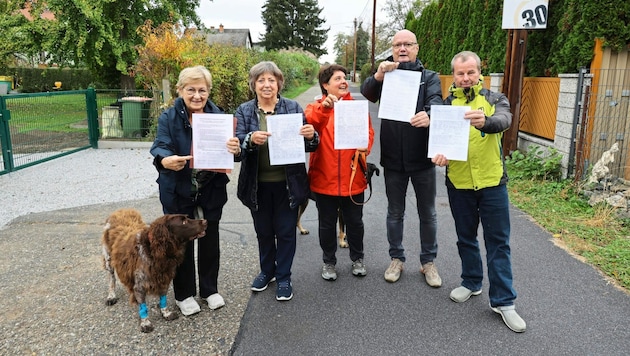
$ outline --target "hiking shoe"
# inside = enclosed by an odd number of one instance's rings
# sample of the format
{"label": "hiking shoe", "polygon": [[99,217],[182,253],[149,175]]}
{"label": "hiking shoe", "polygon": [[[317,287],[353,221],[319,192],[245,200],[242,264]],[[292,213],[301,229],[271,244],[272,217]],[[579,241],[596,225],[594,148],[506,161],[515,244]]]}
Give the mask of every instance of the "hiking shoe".
{"label": "hiking shoe", "polygon": [[436,267],[433,262],[428,262],[421,266],[420,272],[425,275],[425,279],[427,284],[432,287],[437,288],[441,287],[442,281],[439,275]]}
{"label": "hiking shoe", "polygon": [[252,284],[251,289],[252,291],[259,292],[264,291],[271,282],[275,281],[275,276],[270,276],[263,272],[261,272],[254,280]]}
{"label": "hiking shoe", "polygon": [[286,281],[281,281],[277,283],[276,300],[281,301],[286,301],[291,300],[293,296],[292,291],[292,286],[290,280],[284,280]]}
{"label": "hiking shoe", "polygon": [[450,294],[450,299],[454,301],[454,302],[461,303],[466,301],[472,296],[476,296],[481,294],[482,290],[473,291],[463,286],[461,286],[452,290]]}
{"label": "hiking shoe", "polygon": [[177,301],[176,299],[176,304],[180,309],[181,313],[185,316],[187,316],[195,314],[200,312],[201,310],[199,304],[195,301],[194,297],[191,296],[182,301]]}
{"label": "hiking shoe", "polygon": [[397,258],[393,258],[389,266],[385,272],[384,275],[385,280],[392,283],[398,281],[403,270],[403,264],[404,264],[401,260]]}
{"label": "hiking shoe", "polygon": [[352,274],[355,276],[366,276],[367,272],[364,264],[362,259],[360,258],[358,259],[352,263]]}
{"label": "hiking shoe", "polygon": [[494,312],[500,314],[504,322],[508,327],[510,329],[515,332],[520,333],[526,331],[526,324],[524,320],[519,316],[515,309],[514,305],[507,306],[491,307]]}
{"label": "hiking shoe", "polygon": [[215,310],[224,306],[225,302],[222,296],[218,293],[214,293],[207,298],[206,299],[208,306],[211,310]]}
{"label": "hiking shoe", "polygon": [[329,281],[333,281],[337,279],[337,273],[336,275],[335,265],[331,264],[324,264],[322,268],[322,275],[321,273],[322,278]]}

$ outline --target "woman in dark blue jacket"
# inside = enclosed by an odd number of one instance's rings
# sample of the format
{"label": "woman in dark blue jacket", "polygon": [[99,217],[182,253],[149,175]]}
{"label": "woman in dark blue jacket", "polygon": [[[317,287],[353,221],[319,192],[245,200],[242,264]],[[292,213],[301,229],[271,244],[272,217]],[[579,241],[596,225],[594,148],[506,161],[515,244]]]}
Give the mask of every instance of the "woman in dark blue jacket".
{"label": "woman in dark blue jacket", "polygon": [[[164,111],[159,118],[156,138],[149,152],[155,157],[154,164],[160,174],[157,180],[164,214],[185,214],[192,218],[206,219],[208,223],[205,236],[198,239],[198,249],[197,268],[195,268],[194,241],[188,243],[184,262],[178,268],[173,284],[176,303],[184,315],[191,315],[200,312],[200,306],[194,298],[197,294],[196,285],[196,276],[199,280],[199,293],[201,298],[207,301],[209,307],[214,310],[221,307],[226,303],[218,291],[219,251],[219,223],[223,207],[227,201],[227,191],[226,186],[229,180],[226,174],[207,170],[195,170],[190,167],[192,139],[192,113],[224,113],[208,97],[212,86],[210,73],[203,65],[182,69],[176,85],[178,96],[173,106]],[[237,157],[241,155],[238,138],[232,137],[226,144],[226,149]]]}
{"label": "woman in dark blue jacket", "polygon": [[[261,272],[254,280],[251,289],[257,292],[265,290],[270,282],[277,281],[276,299],[280,301],[292,299],[291,268],[296,248],[296,229],[298,206],[309,199],[310,191],[305,163],[271,166],[267,138],[271,135],[267,130],[266,116],[304,112],[298,103],[280,96],[284,78],[279,68],[272,62],[261,62],[252,67],[249,74],[249,88],[257,97],[240,105],[235,114],[237,121],[236,135],[241,142],[242,160],[237,190],[237,194],[242,203],[250,209],[253,219],[258,241]],[[319,143],[319,138],[313,127],[303,118],[303,125],[300,130],[300,135],[304,136],[306,153],[314,151]]]}

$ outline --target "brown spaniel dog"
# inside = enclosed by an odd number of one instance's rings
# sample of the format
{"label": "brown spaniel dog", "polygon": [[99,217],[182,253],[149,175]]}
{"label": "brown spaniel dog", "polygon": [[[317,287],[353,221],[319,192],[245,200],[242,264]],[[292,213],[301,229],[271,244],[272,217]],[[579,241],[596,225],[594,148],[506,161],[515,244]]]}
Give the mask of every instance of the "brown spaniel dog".
{"label": "brown spaniel dog", "polygon": [[167,214],[157,219],[149,225],[144,222],[139,212],[133,209],[121,209],[112,213],[107,220],[102,238],[104,268],[110,273],[110,284],[106,305],[114,305],[118,300],[115,293],[116,283],[116,274],[120,281],[128,290],[130,303],[139,305],[140,325],[142,332],[153,332],[153,327],[148,317],[148,310],[145,299],[146,295],[156,295],[160,297],[160,308],[162,316],[167,320],[174,320],[179,316],[167,308],[166,295],[171,282],[175,275],[177,266],[183,262],[187,242],[205,235],[207,220],[195,220],[181,214]]}

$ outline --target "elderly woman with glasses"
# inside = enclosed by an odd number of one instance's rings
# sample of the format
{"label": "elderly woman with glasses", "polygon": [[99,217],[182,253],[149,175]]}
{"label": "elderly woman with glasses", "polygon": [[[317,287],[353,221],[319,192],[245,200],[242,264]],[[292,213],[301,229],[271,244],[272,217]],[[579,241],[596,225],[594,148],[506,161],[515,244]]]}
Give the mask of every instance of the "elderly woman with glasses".
{"label": "elderly woman with glasses", "polygon": [[[225,305],[224,298],[218,293],[219,249],[219,223],[223,207],[227,201],[227,184],[230,178],[224,173],[206,170],[196,170],[191,167],[192,121],[194,113],[223,113],[223,111],[208,98],[212,85],[211,73],[204,66],[196,66],[182,69],[176,87],[178,95],[172,107],[165,110],[158,119],[157,136],[150,150],[154,158],[154,164],[160,174],[157,181],[164,214],[185,214],[190,217],[206,219],[208,223],[205,236],[196,240],[198,245],[198,255],[196,269],[194,254],[194,240],[188,243],[184,261],[178,268],[173,283],[176,302],[183,315],[187,316],[200,312],[200,307],[195,298],[197,294],[196,279],[199,279],[199,297],[206,301],[210,309],[214,310]],[[237,161],[240,154],[239,140],[233,136],[226,143],[226,150],[235,155]]]}
{"label": "elderly woman with glasses", "polygon": [[254,65],[249,71],[249,86],[256,98],[240,105],[235,114],[237,121],[236,135],[241,142],[242,160],[237,191],[238,198],[250,209],[258,241],[261,273],[253,280],[251,289],[256,292],[264,291],[271,282],[276,281],[276,300],[281,301],[292,300],[291,268],[296,249],[296,227],[299,205],[309,199],[310,191],[305,163],[278,165],[270,165],[268,140],[267,117],[271,115],[294,114],[302,114],[302,125],[298,134],[304,137],[305,152],[312,152],[318,147],[319,137],[315,131],[313,125],[307,124],[303,114],[303,110],[297,102],[280,96],[284,79],[283,74],[275,63],[266,61]]}

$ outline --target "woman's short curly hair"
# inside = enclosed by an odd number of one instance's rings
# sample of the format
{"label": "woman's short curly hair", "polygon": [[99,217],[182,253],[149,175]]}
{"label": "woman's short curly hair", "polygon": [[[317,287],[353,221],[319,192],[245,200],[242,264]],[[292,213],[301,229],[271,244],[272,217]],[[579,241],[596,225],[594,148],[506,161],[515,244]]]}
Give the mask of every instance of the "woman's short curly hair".
{"label": "woman's short curly hair", "polygon": [[327,95],[328,93],[326,89],[322,85],[328,83],[333,75],[337,71],[342,71],[345,75],[349,74],[346,68],[340,65],[336,64],[331,64],[321,68],[318,75],[318,79],[321,91],[323,95]]}

